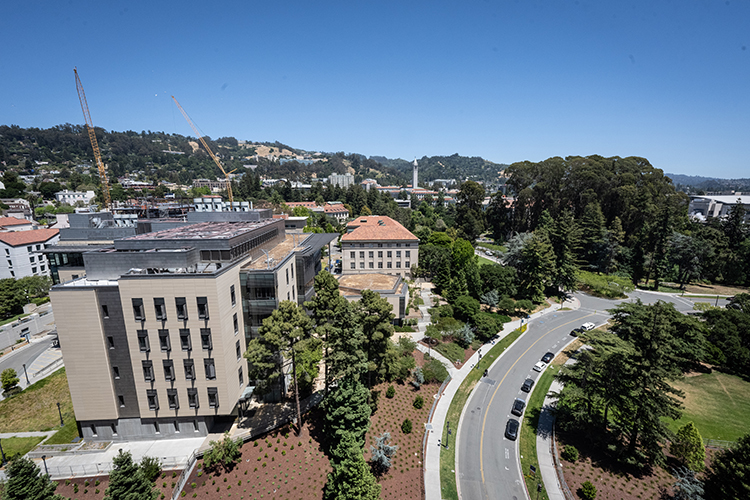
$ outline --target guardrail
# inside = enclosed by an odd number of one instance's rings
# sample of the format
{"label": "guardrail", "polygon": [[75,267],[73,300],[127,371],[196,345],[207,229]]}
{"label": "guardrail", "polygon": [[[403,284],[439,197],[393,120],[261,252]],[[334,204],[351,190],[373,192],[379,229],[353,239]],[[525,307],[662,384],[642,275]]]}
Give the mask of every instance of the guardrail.
{"label": "guardrail", "polygon": [[555,423],[553,420],[552,429],[551,443],[553,462],[557,474],[558,480],[566,500],[577,500],[570,490],[565,480],[562,465],[559,461],[555,435]]}
{"label": "guardrail", "polygon": [[197,452],[193,452],[188,458],[187,464],[183,469],[177,481],[171,497],[174,500],[178,499],[197,462],[198,456]]}
{"label": "guardrail", "polygon": [[717,440],[711,439],[703,439],[704,446],[709,447],[719,448],[726,449],[734,447],[737,443],[734,441]]}
{"label": "guardrail", "polygon": [[[62,479],[74,477],[91,477],[103,475],[107,475],[113,470],[114,466],[112,462],[100,462],[96,463],[65,466],[48,466],[47,469],[51,479]],[[161,464],[163,470],[168,470],[180,468],[184,468],[192,456],[190,457],[157,457]],[[44,471],[44,463],[39,463],[40,470]]]}

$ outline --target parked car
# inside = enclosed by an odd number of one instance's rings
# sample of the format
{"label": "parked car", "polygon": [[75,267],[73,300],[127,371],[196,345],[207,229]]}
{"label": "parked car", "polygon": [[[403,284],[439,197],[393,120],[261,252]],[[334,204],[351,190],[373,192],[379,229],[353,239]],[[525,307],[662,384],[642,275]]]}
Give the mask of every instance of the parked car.
{"label": "parked car", "polygon": [[583,328],[579,328],[581,327],[574,329],[570,332],[570,335],[576,337],[582,333],[584,333],[584,332]]}
{"label": "parked car", "polygon": [[530,392],[534,384],[534,380],[530,378],[527,378],[524,382],[521,388],[522,391],[526,392]]}
{"label": "parked car", "polygon": [[587,331],[591,330],[595,328],[595,324],[591,322],[586,322],[588,323],[584,323],[581,328],[585,331]]}
{"label": "parked car", "polygon": [[541,359],[541,361],[545,363],[549,363],[554,357],[554,354],[551,352],[547,352]]}
{"label": "parked car", "polygon": [[510,418],[506,425],[505,436],[509,439],[515,441],[518,435],[518,431],[520,424],[518,420]]}
{"label": "parked car", "polygon": [[539,361],[541,362],[538,362],[534,365],[533,370],[539,372],[543,371],[546,366],[546,363]]}
{"label": "parked car", "polygon": [[521,416],[525,407],[525,401],[521,399],[517,398],[514,401],[511,411],[512,414],[519,416]]}

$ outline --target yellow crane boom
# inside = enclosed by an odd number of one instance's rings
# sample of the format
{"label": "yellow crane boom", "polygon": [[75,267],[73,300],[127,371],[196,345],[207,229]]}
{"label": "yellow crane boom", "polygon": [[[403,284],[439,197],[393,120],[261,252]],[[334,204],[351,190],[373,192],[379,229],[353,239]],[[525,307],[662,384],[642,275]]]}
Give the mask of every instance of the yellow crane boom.
{"label": "yellow crane boom", "polygon": [[210,156],[225,176],[226,180],[226,186],[229,202],[233,202],[233,196],[229,174],[235,171],[236,169],[229,172],[226,172],[219,160],[210,149],[200,133],[188,115],[173,95],[171,96],[174,101],[181,112]]}
{"label": "yellow crane boom", "polygon": [[88,133],[93,150],[96,165],[98,169],[104,202],[105,211],[111,208],[111,201],[108,180],[106,170],[101,158],[101,154],[96,137],[94,127],[90,115],[83,87],[77,72],[77,68],[74,68],[75,77],[77,90],[83,113]]}

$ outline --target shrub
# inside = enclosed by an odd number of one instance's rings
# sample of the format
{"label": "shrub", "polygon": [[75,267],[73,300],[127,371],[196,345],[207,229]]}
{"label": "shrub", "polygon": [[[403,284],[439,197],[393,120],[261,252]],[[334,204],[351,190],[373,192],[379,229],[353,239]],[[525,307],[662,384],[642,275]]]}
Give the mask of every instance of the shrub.
{"label": "shrub", "polygon": [[144,456],[140,462],[140,466],[144,473],[144,474],[151,482],[155,482],[161,473],[161,464],[158,458],[154,457]]}
{"label": "shrub", "polygon": [[241,440],[234,441],[230,436],[226,431],[222,440],[218,441],[210,441],[211,448],[204,454],[204,464],[207,469],[220,464],[227,470],[231,467],[241,455],[239,448],[242,442]]}
{"label": "shrub", "polygon": [[390,385],[387,390],[386,393],[386,397],[390,399],[394,397],[395,395],[395,389],[393,385]]}
{"label": "shrub", "polygon": [[421,409],[424,405],[424,401],[423,397],[418,395],[414,400],[413,403],[414,408],[419,409]]}
{"label": "shrub", "polygon": [[579,496],[584,500],[595,500],[597,493],[597,488],[589,481],[585,481],[581,486],[579,492]]}
{"label": "shrub", "polygon": [[377,473],[382,474],[388,471],[391,466],[391,460],[399,446],[389,445],[390,438],[390,433],[386,432],[379,437],[375,439],[375,446],[370,447],[372,457],[371,462]]}
{"label": "shrub", "polygon": [[425,379],[422,368],[421,367],[417,367],[413,372],[413,385],[418,388],[424,383]]}
{"label": "shrub", "polygon": [[565,446],[561,454],[563,459],[570,462],[574,462],[578,460],[579,456],[579,453],[576,447],[571,445],[565,445]]}
{"label": "shrub", "polygon": [[455,316],[458,319],[464,321],[472,321],[475,316],[479,313],[480,309],[479,301],[467,295],[460,295],[455,301],[453,305]]}
{"label": "shrub", "polygon": [[442,383],[448,376],[448,372],[441,362],[435,359],[431,359],[430,361],[425,364],[422,370],[424,375],[425,382],[430,382],[434,381]]}
{"label": "shrub", "polygon": [[475,335],[473,330],[468,324],[464,324],[459,330],[454,333],[455,342],[461,347],[465,349],[469,347],[474,340]]}
{"label": "shrub", "polygon": [[404,434],[410,434],[412,431],[412,424],[411,420],[407,418],[403,422],[401,426],[401,429]]}

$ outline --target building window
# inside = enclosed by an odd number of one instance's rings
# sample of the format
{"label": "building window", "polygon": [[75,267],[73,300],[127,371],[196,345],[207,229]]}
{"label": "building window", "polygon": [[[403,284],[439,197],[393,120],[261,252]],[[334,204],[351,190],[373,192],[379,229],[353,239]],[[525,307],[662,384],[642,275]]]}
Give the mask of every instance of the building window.
{"label": "building window", "polygon": [[364,262],[360,262],[360,266],[358,266],[362,269],[364,269],[365,265],[365,263]]}
{"label": "building window", "polygon": [[194,361],[193,359],[184,359],[183,362],[185,377],[186,380],[195,380],[195,376]]}
{"label": "building window", "polygon": [[37,273],[37,269],[36,267],[32,267],[32,273]]}
{"label": "building window", "polygon": [[204,320],[209,320],[209,314],[207,302],[207,297],[197,297],[198,315],[199,319]]}
{"label": "building window", "polygon": [[233,316],[233,321],[234,333],[236,336],[239,332],[239,328],[238,317],[236,313]]}
{"label": "building window", "polygon": [[405,267],[408,269],[410,269],[411,265],[410,267],[410,261],[406,261],[405,263]]}
{"label": "building window", "polygon": [[360,258],[364,259],[363,258],[365,257],[365,253],[364,251],[360,251],[359,254]]}
{"label": "building window", "polygon": [[204,358],[204,364],[206,379],[210,380],[214,380],[216,377],[216,372],[214,360],[213,358]]}
{"label": "building window", "polygon": [[405,256],[406,258],[410,258],[410,251],[408,250],[405,251]]}
{"label": "building window", "polygon": [[378,258],[382,258],[383,256],[383,251],[378,251]]}
{"label": "building window", "polygon": [[163,367],[165,379],[167,381],[174,381],[175,379],[173,360],[169,359],[170,360],[163,360]]}
{"label": "building window", "polygon": [[113,374],[114,379],[120,379],[120,375],[119,368],[116,366],[112,366]]}
{"label": "building window", "polygon": [[361,243],[360,242],[359,247],[364,247],[364,243]]}
{"label": "building window", "polygon": [[356,264],[355,262],[351,262],[350,264],[350,268],[352,269],[356,269]]}
{"label": "building window", "polygon": [[165,329],[158,329],[158,333],[160,344],[160,348],[162,352],[167,352],[171,351],[171,344],[169,336],[169,331]]}
{"label": "building window", "polygon": [[209,405],[210,408],[219,408],[218,392],[217,388],[213,387],[208,387],[207,390]]}
{"label": "building window", "polygon": [[238,373],[239,385],[241,386],[244,384],[243,371],[242,367],[240,367],[238,371]]}
{"label": "building window", "polygon": [[401,251],[396,251],[396,258],[400,258],[401,256]]}
{"label": "building window", "polygon": [[179,404],[178,400],[177,391],[176,389],[167,389],[168,404],[170,409],[179,409]]}
{"label": "building window", "polygon": [[125,407],[125,403],[124,396],[122,395],[118,395],[119,406],[121,407]]}
{"label": "building window", "polygon": [[242,356],[241,349],[241,345],[240,340],[237,340],[236,343],[236,354],[237,360],[241,359],[241,354]]}
{"label": "building window", "polygon": [[396,268],[401,268],[401,261],[397,261],[396,264]]}
{"label": "building window", "polygon": [[388,258],[392,258],[392,251],[387,251],[387,256]]}
{"label": "building window", "polygon": [[152,361],[150,360],[143,360],[142,363],[143,372],[145,381],[149,382],[154,380],[153,371]]}
{"label": "building window", "polygon": [[401,243],[396,243],[396,247],[401,247]]}
{"label": "building window", "polygon": [[35,257],[33,256],[30,257],[30,262],[33,263],[35,263]]}
{"label": "building window", "polygon": [[351,253],[350,251],[350,258],[354,259],[355,257],[356,259],[356,252],[352,251]]}
{"label": "building window", "polygon": [[212,350],[212,341],[211,332],[210,328],[201,328],[200,330],[202,350]]}
{"label": "building window", "polygon": [[[147,390],[147,395],[148,405],[150,410],[155,411],[159,409],[158,398],[156,390]],[[156,432],[158,433],[158,429]]]}
{"label": "building window", "polygon": [[374,268],[374,264],[373,262],[369,262],[368,265],[369,268],[372,269]]}
{"label": "building window", "polygon": [[407,247],[410,247],[410,243],[407,243],[403,246]]}
{"label": "building window", "polygon": [[286,271],[286,284],[289,285],[289,270],[288,268],[284,271]]}
{"label": "building window", "polygon": [[108,306],[106,305],[101,305],[102,312],[103,318],[107,319],[108,318],[109,318]]}
{"label": "building window", "polygon": [[368,257],[370,258],[374,258],[374,253],[373,251],[369,251],[368,253]]}
{"label": "building window", "polygon": [[236,300],[235,285],[231,285],[230,288],[230,295],[232,307],[236,305]]}
{"label": "building window", "polygon": [[383,262],[378,262],[378,268],[381,269],[383,268]]}
{"label": "building window", "polygon": [[178,297],[174,299],[176,304],[177,318],[180,320],[188,320],[188,314],[186,300],[184,297]]}
{"label": "building window", "polygon": [[108,341],[108,345],[109,349],[114,349],[115,347],[114,340],[113,336],[109,336],[107,337]]}
{"label": "building window", "polygon": [[137,330],[137,333],[139,349],[142,352],[150,352],[150,347],[147,330]]}
{"label": "building window", "polygon": [[[194,388],[188,388],[187,391],[189,406],[191,408],[195,408],[195,409],[199,408],[198,391]],[[197,427],[198,427],[196,421],[196,430],[198,430]]]}
{"label": "building window", "polygon": [[27,246],[27,252],[30,253],[32,252],[32,246]]}
{"label": "building window", "polygon": [[392,268],[392,262],[388,261],[390,262],[387,262],[387,268],[390,268],[388,269]]}
{"label": "building window", "polygon": [[163,298],[154,298],[154,304],[156,316],[157,321],[166,321],[167,317],[165,304]]}
{"label": "building window", "polygon": [[181,349],[183,351],[192,351],[192,346],[190,334],[190,329],[181,329],[179,330]]}
{"label": "building window", "polygon": [[383,247],[383,244],[382,243],[378,243],[378,247],[381,248]]}
{"label": "building window", "polygon": [[142,299],[138,298],[132,298],[132,304],[134,315],[135,321],[145,321],[145,315],[144,310],[143,303]]}

